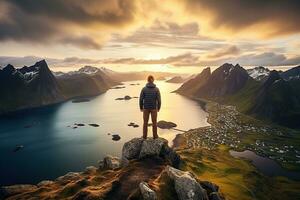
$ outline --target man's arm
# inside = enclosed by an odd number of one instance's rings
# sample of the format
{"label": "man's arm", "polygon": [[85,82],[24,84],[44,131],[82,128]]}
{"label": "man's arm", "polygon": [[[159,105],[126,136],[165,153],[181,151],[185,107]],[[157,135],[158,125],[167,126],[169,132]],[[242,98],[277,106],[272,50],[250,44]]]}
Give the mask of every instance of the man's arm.
{"label": "man's arm", "polygon": [[157,89],[157,106],[158,112],[160,110],[161,106],[161,98],[160,91],[161,90]]}
{"label": "man's arm", "polygon": [[144,89],[142,89],[140,94],[139,103],[140,110],[143,110],[144,98]]}

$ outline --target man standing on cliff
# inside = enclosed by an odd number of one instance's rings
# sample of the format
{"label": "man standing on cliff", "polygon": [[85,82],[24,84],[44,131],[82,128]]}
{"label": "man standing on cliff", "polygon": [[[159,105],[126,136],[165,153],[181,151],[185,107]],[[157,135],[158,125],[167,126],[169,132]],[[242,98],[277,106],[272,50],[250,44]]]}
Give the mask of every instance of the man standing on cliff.
{"label": "man standing on cliff", "polygon": [[153,137],[154,139],[158,138],[157,129],[157,114],[159,111],[161,107],[161,98],[159,89],[158,89],[154,83],[154,77],[150,74],[147,78],[148,82],[145,87],[141,90],[139,102],[140,109],[143,114],[143,121],[144,119],[143,128],[143,138],[145,139],[147,138],[148,126],[149,115],[151,114],[152,124]]}

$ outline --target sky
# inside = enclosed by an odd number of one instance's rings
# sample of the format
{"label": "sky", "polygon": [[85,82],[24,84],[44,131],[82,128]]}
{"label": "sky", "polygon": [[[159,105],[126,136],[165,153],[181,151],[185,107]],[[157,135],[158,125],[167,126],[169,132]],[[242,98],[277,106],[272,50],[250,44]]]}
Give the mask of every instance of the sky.
{"label": "sky", "polygon": [[204,66],[218,66],[226,62],[248,66],[264,66],[276,68],[289,68],[300,64],[300,0],[162,0],[37,0],[0,0],[0,66],[10,63],[16,66],[30,65],[41,59],[46,59],[52,71],[70,71],[85,65],[89,65],[105,67],[120,71],[139,71],[143,70],[166,71],[184,73],[199,73]]}

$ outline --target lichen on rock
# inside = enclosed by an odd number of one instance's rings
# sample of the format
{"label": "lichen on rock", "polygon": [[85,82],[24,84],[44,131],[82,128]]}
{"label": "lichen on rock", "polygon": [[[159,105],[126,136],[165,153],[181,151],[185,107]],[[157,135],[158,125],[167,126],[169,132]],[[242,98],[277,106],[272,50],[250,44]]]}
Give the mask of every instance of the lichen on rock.
{"label": "lichen on rock", "polygon": [[207,192],[206,191],[195,178],[193,174],[189,172],[185,172],[174,168],[170,166],[166,166],[166,171],[169,177],[173,180],[175,185],[175,189],[179,199],[182,200],[208,200]]}
{"label": "lichen on rock", "polygon": [[143,198],[143,200],[157,200],[157,196],[156,194],[149,186],[146,182],[142,182],[139,184],[139,188]]}
{"label": "lichen on rock", "polygon": [[169,161],[172,166],[177,167],[179,166],[180,160],[180,156],[168,146],[168,142],[166,139],[162,138],[152,139],[154,138],[149,138],[145,139],[141,138],[133,138],[133,139],[125,143],[122,150],[122,159],[132,160],[133,159],[143,159],[149,157],[161,157]]}

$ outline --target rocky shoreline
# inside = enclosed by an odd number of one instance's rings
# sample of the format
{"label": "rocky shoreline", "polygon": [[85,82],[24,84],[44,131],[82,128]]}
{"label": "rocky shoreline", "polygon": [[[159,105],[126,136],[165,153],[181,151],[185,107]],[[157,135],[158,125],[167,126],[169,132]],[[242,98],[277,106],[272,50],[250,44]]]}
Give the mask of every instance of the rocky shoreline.
{"label": "rocky shoreline", "polygon": [[180,170],[181,161],[180,157],[173,149],[168,146],[168,141],[162,138],[155,139],[149,138],[145,140],[141,138],[134,138],[124,144],[121,158],[107,156],[100,162],[98,167],[89,166],[84,172],[71,172],[52,181],[43,181],[35,185],[21,185],[5,186],[0,188],[0,199],[87,199],[91,200],[96,199],[143,199],[147,200],[164,199],[178,199],[182,200],[189,199],[194,200],[198,199],[209,200],[214,200],[225,199],[219,191],[219,187],[211,182],[200,180],[191,172]]}

